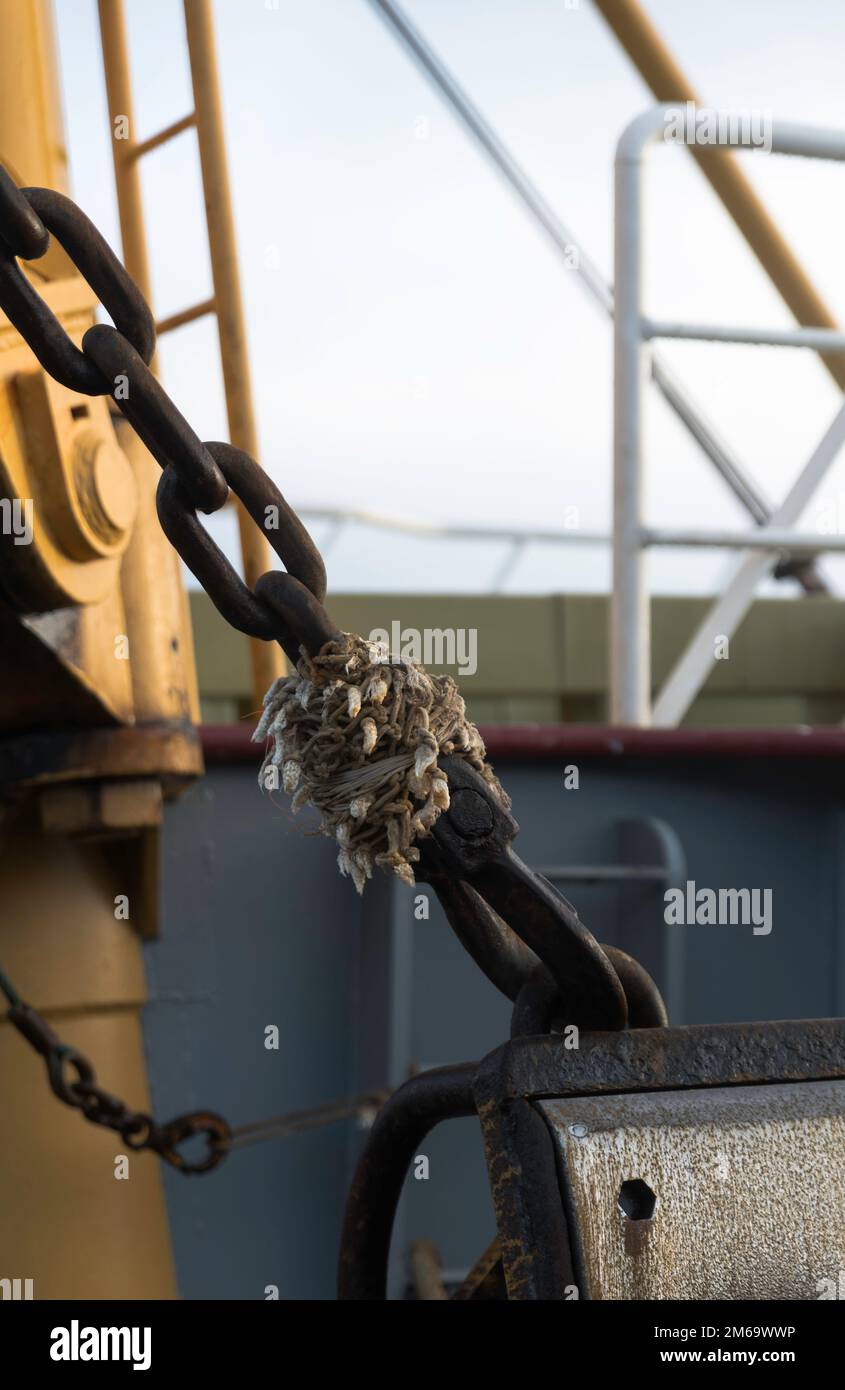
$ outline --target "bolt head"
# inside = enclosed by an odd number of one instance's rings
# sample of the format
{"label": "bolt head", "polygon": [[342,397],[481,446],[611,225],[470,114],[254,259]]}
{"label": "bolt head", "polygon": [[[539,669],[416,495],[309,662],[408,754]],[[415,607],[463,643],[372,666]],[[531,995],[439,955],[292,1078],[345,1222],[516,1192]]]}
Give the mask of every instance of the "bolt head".
{"label": "bolt head", "polygon": [[87,523],[104,544],[114,544],[132,528],[137,508],[137,486],[131,465],[114,438],[110,438],[90,425],[78,431],[74,441],[75,455],[75,471],[78,499]]}

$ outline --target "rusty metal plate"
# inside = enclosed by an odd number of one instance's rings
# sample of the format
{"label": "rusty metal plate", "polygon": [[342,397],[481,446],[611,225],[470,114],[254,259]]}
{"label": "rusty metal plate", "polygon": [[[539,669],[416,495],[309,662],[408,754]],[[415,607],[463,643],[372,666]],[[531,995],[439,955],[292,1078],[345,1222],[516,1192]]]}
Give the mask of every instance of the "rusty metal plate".
{"label": "rusty metal plate", "polygon": [[845,1267],[845,1081],[836,1080],[537,1101],[536,1105],[551,1129],[558,1157],[580,1297],[599,1300],[744,1299],[815,1300],[830,1295]]}

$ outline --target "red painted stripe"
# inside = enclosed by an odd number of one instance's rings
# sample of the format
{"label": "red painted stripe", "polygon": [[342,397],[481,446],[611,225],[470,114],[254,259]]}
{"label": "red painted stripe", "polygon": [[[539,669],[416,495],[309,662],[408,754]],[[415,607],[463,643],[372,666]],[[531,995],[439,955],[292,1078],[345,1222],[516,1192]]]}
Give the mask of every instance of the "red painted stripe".
{"label": "red painted stripe", "polygon": [[501,725],[482,727],[481,731],[491,758],[522,760],[576,756],[591,757],[697,758],[704,757],[741,758],[798,757],[825,757],[845,755],[845,729],[837,726],[817,726],[665,729],[583,724],[574,725],[557,724],[553,725]]}
{"label": "red painted stripe", "polygon": [[[518,724],[479,726],[491,759],[503,761],[530,761],[576,757],[602,758],[607,757],[686,758],[709,757],[738,758],[829,757],[845,756],[845,729],[838,726],[803,726],[781,727],[646,729],[587,724]],[[260,762],[261,748],[250,741],[251,726],[246,724],[203,725],[200,736],[207,763]]]}

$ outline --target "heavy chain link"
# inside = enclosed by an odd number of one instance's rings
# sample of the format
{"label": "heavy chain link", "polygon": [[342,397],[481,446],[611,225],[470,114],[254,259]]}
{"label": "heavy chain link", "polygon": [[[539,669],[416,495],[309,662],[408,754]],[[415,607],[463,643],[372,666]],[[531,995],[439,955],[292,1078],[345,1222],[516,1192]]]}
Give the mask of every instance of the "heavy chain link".
{"label": "heavy chain link", "polygon": [[[164,532],[226,620],[248,636],[278,641],[295,665],[302,646],[312,653],[338,634],[323,607],[326,585],[325,567],[311,536],[271,479],[248,454],[226,443],[201,441],[149,369],[156,343],[155,319],[139,289],[91,221],[64,195],[42,188],[19,188],[0,164],[0,306],[47,373],[69,389],[87,395],[109,395],[164,471],[157,490],[157,511]],[[20,999],[2,975],[0,985],[10,1001],[9,1019],[45,1061],[51,1089],[62,1102],[80,1110],[89,1122],[115,1130],[130,1150],[150,1150],[185,1175],[206,1172],[217,1166],[239,1136],[214,1112],[193,1112],[160,1126],[149,1114],[132,1110],[98,1086],[90,1061],[59,1039],[44,1019]],[[53,234],[116,325],[98,324],[87,330],[78,349],[17,262],[42,257]],[[266,574],[250,590],[203,527],[196,512],[213,513],[226,503],[231,488],[287,569]],[[206,1139],[206,1156],[196,1161],[185,1158],[178,1146],[197,1136]],[[246,1128],[250,1137],[258,1131],[287,1132],[278,1125],[290,1118],[294,1129],[302,1117],[293,1116]],[[325,1108],[330,1119],[338,1109],[337,1104]]]}
{"label": "heavy chain link", "polygon": [[[166,535],[229,624],[252,637],[278,641],[294,665],[303,649],[313,655],[339,634],[322,606],[326,588],[325,566],[311,537],[277,487],[251,456],[227,443],[201,441],[149,369],[156,341],[155,322],[144,297],[95,227],[70,199],[47,189],[18,187],[0,166],[0,306],[48,374],[72,390],[88,395],[109,395],[163,470],[156,496],[158,517]],[[88,1060],[59,1040],[42,1018],[22,1002],[11,1000],[10,1019],[45,1059],[52,1091],[65,1103],[80,1109],[89,1121],[116,1130],[130,1149],[150,1149],[184,1173],[204,1172],[217,1165],[233,1144],[314,1122],[312,1112],[245,1127],[241,1137],[213,1112],[196,1112],[159,1127],[149,1115],[131,1110],[99,1087]],[[78,349],[18,264],[18,258],[35,261],[47,251],[52,233],[112,318],[114,325],[97,324],[86,331]],[[266,536],[286,570],[265,573],[251,589],[245,584],[202,525],[197,513],[212,514],[225,504],[231,489]],[[588,943],[575,913],[564,922],[558,904],[531,879],[533,905],[544,931],[551,919],[555,928],[547,943],[565,963],[552,974],[567,981],[579,949],[588,978],[593,979],[601,960],[598,984],[624,1018],[625,993],[596,943]],[[484,911],[473,955],[495,980],[502,962],[495,959],[500,934],[498,922]],[[178,1145],[198,1134],[207,1140],[206,1158],[192,1164],[178,1152]],[[367,1097],[319,1109],[329,1119],[360,1111]],[[461,868],[468,865],[466,842],[450,877],[462,882]],[[574,947],[570,941],[573,917],[579,934]]]}
{"label": "heavy chain link", "polygon": [[[109,395],[164,471],[157,492],[157,512],[164,532],[226,620],[248,636],[278,641],[294,664],[303,646],[312,653],[338,634],[323,606],[326,587],[325,567],[311,536],[274,483],[253,458],[228,443],[202,442],[149,369],[156,342],[155,322],[144,297],[94,225],[70,199],[49,189],[19,188],[0,165],[0,306],[46,371],[69,389],[88,395]],[[36,260],[47,251],[52,233],[112,318],[115,327],[100,323],[87,330],[78,349],[20,267],[17,259]],[[286,568],[263,575],[252,591],[242,580],[200,522],[196,512],[213,513],[226,503],[231,488]]]}

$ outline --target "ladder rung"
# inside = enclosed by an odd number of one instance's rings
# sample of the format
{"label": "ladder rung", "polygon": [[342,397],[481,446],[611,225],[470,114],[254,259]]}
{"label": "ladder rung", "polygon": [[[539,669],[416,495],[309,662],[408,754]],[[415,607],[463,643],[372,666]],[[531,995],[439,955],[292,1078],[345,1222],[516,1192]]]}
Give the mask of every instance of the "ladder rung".
{"label": "ladder rung", "polygon": [[653,882],[665,882],[667,877],[667,869],[660,864],[651,866],[615,864],[594,866],[576,865],[560,865],[542,866],[534,871],[553,882],[590,883],[638,881]]}
{"label": "ladder rung", "polygon": [[158,322],[156,326],[156,331],[159,336],[205,316],[216,312],[216,302],[213,297],[176,313]]}
{"label": "ladder rung", "polygon": [[127,153],[128,158],[134,160],[141,158],[196,124],[195,112],[191,112],[147,139],[130,147]]}

